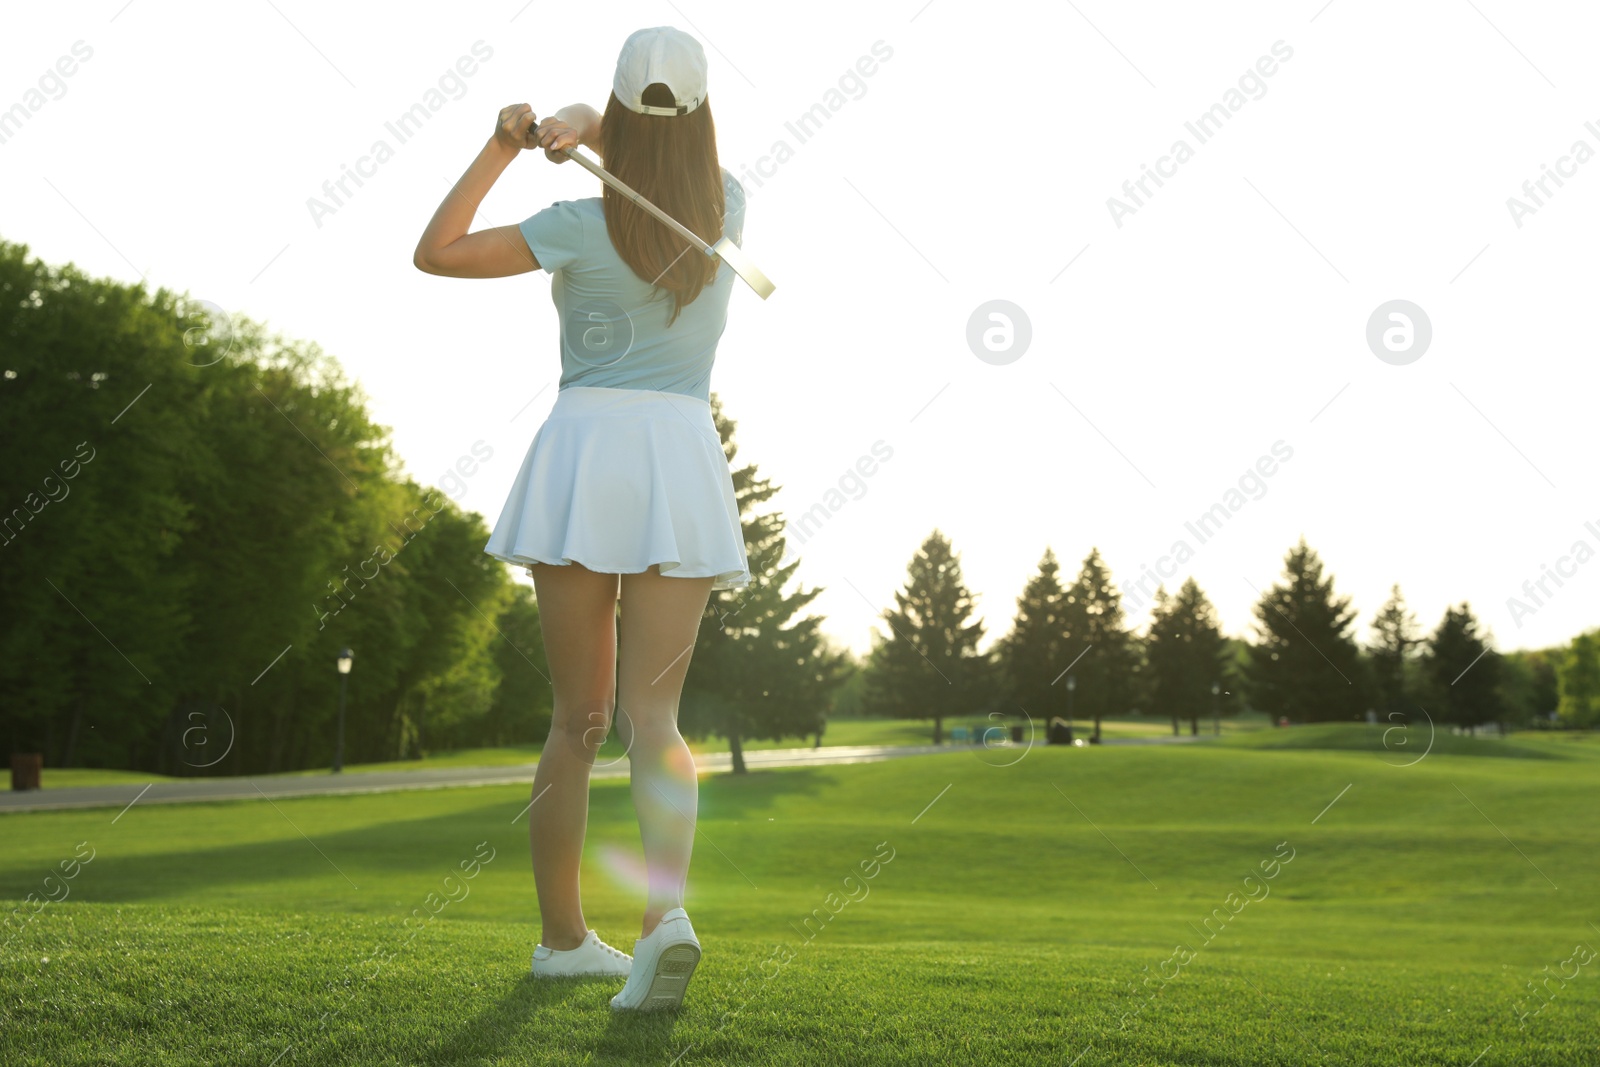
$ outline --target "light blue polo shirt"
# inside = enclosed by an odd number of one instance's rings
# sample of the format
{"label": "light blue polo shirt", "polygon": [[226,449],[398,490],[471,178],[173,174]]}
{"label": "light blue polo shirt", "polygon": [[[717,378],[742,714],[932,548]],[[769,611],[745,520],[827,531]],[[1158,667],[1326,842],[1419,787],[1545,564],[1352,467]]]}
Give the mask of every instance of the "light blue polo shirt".
{"label": "light blue polo shirt", "polygon": [[[556,202],[521,222],[518,227],[541,267],[552,276],[551,295],[560,320],[561,375],[558,387],[579,386],[650,389],[693,396],[709,402],[710,376],[736,273],[721,260],[714,279],[682,311],[669,328],[673,295],[638,277],[616,252],[608,233],[601,196],[589,198]],[[746,203],[742,186],[726,168],[722,168],[725,197],[724,234],[740,244]],[[698,248],[691,248],[683,255],[704,256]]]}

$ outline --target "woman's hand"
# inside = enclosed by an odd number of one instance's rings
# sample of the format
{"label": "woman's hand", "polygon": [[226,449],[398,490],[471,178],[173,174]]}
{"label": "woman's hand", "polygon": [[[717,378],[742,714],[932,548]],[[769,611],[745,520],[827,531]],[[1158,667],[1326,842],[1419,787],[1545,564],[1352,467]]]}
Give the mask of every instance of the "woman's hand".
{"label": "woman's hand", "polygon": [[496,129],[494,139],[500,146],[518,151],[534,147],[530,140],[529,131],[536,117],[528,103],[520,103],[502,108],[499,113],[499,124]]}
{"label": "woman's hand", "polygon": [[559,163],[565,162],[570,158],[565,152],[580,144],[580,135],[578,130],[558,117],[552,116],[543,120],[528,138],[530,148],[543,147],[548,160]]}

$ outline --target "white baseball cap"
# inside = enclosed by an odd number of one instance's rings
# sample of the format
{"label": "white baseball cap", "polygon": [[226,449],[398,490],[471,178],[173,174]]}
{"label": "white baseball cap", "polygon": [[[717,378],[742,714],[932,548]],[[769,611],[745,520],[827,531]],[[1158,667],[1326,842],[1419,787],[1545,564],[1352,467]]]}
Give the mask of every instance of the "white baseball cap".
{"label": "white baseball cap", "polygon": [[[627,38],[619,54],[613,82],[613,92],[622,103],[633,111],[643,114],[674,116],[689,113],[705,101],[707,64],[703,49],[696,39],[675,27],[660,26],[637,30]],[[674,95],[675,107],[654,106],[642,104],[642,93],[653,83],[664,83]]]}

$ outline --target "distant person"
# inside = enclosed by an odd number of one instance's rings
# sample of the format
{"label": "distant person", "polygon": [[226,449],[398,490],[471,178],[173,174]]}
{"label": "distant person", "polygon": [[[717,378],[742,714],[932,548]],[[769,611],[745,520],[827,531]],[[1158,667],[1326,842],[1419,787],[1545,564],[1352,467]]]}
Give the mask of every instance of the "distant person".
{"label": "distant person", "polygon": [[[745,191],[718,159],[703,49],[694,38],[670,26],[632,33],[621,48],[606,111],[575,103],[538,122],[528,103],[502,108],[494,135],[439,207],[417,246],[414,262],[427,273],[466,278],[499,278],[542,269],[552,275],[551,295],[560,319],[561,376],[553,408],[535,435],[485,549],[490,556],[526,567],[534,582],[554,691],[553,719],[531,793],[530,844],[542,929],[530,968],[535,976],[627,976],[614,1011],[677,1007],[702,953],[683,904],[697,815],[697,769],[676,724],[681,691],[710,591],[749,585],[750,574],[731,474],[709,404],[710,377],[735,275],[607,185],[599,197],[555,202],[520,223],[467,232],[483,197],[522,150],[542,149],[556,163],[578,144],[600,154],[605,169],[708,242],[741,240]],[[616,709],[649,876],[647,903],[632,957],[600,940],[582,917],[579,878],[591,769]],[[525,381],[538,382],[546,372],[531,365]]]}

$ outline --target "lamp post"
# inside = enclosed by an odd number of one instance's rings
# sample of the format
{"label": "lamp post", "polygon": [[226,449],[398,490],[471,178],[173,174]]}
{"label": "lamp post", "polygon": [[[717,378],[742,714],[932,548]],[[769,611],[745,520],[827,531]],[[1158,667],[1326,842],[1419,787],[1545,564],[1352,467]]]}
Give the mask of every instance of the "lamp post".
{"label": "lamp post", "polygon": [[344,746],[346,694],[348,677],[353,664],[353,651],[347,647],[339,652],[336,662],[340,680],[340,691],[336,748],[332,773],[342,772]]}
{"label": "lamp post", "polygon": [[1068,675],[1066,682],[1066,687],[1068,694],[1068,717],[1069,727],[1074,726],[1073,703],[1073,693],[1075,689],[1075,676]]}
{"label": "lamp post", "polygon": [[1211,689],[1214,700],[1214,736],[1220,736],[1220,683],[1214,682]]}

